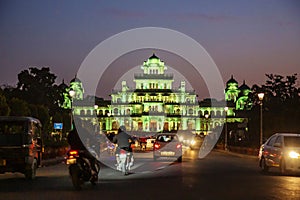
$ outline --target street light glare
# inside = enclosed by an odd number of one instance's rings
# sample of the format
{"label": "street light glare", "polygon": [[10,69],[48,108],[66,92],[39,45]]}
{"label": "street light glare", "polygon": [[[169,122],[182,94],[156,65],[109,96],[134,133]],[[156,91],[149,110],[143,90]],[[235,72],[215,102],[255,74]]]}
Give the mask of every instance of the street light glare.
{"label": "street light glare", "polygon": [[74,90],[70,90],[69,93],[69,95],[73,98],[74,97],[76,92]]}
{"label": "street light glare", "polygon": [[225,112],[227,112],[229,108],[227,106],[224,108]]}
{"label": "street light glare", "polygon": [[259,93],[258,96],[259,100],[262,101],[264,97],[264,93]]}

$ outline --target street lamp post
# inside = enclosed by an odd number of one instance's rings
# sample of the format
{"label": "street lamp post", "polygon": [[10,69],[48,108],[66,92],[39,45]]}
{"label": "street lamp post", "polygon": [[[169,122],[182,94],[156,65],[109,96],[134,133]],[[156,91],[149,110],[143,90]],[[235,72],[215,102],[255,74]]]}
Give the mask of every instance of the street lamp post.
{"label": "street lamp post", "polygon": [[262,113],[263,115],[262,111],[263,112],[262,108],[263,104],[264,93],[259,93],[258,96],[260,103],[260,138],[259,142],[260,146],[262,145],[263,141],[263,117]]}
{"label": "street lamp post", "polygon": [[227,105],[224,109],[225,111],[225,131],[224,135],[225,133],[224,150],[227,151],[228,150],[227,145],[228,142],[227,131],[228,133],[227,128],[227,115],[228,109]]}
{"label": "street lamp post", "polygon": [[71,100],[70,105],[71,109],[70,107],[71,111],[71,112],[70,115],[71,113],[70,118],[71,122],[70,125],[71,131],[73,128],[73,99],[76,93],[74,90],[70,90],[69,92],[70,100]]}
{"label": "street lamp post", "polygon": [[110,127],[111,123],[111,117],[110,119],[111,114],[109,111],[107,114],[108,118],[107,123],[108,121],[108,125],[106,125],[107,129],[106,130],[108,129],[111,130],[111,125]]}
{"label": "street lamp post", "polygon": [[72,106],[73,102],[73,99],[76,93],[74,90],[70,90],[69,93],[69,94],[71,98],[71,110],[72,108],[73,104]]}
{"label": "street lamp post", "polygon": [[209,115],[207,114],[205,114],[206,124],[206,135],[208,135],[208,119]]}
{"label": "street lamp post", "polygon": [[98,122],[97,117],[97,113],[98,105],[95,104],[94,106],[95,114],[95,134],[97,131],[97,127],[98,123],[96,122]]}

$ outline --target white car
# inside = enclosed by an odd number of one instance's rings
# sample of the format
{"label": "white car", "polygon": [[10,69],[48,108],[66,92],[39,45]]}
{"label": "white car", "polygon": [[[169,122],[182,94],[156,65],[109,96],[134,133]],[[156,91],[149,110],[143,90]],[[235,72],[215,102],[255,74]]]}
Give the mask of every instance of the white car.
{"label": "white car", "polygon": [[259,165],[264,172],[268,172],[270,167],[275,167],[279,168],[281,173],[284,174],[288,171],[300,172],[300,134],[292,133],[276,133],[269,138],[260,148],[259,155]]}

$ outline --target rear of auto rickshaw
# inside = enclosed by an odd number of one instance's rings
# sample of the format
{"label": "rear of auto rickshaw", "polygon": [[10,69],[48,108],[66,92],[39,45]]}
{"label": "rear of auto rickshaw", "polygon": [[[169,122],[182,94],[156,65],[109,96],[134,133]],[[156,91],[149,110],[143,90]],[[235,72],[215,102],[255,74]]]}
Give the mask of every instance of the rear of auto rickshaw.
{"label": "rear of auto rickshaw", "polygon": [[41,136],[41,124],[39,120],[31,117],[4,116],[0,116],[0,173],[13,172],[19,172],[25,175],[26,179],[34,179],[36,175],[36,169],[40,166],[42,157],[42,150],[43,148]]}

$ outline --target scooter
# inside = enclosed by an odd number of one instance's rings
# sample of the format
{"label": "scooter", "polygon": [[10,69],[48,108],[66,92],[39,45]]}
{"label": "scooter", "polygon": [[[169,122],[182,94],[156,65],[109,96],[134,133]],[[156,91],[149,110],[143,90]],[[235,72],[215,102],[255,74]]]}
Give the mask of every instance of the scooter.
{"label": "scooter", "polygon": [[[76,190],[80,190],[85,181],[86,182],[90,181],[92,185],[95,185],[98,180],[98,174],[100,170],[100,164],[96,158],[95,159],[95,163],[91,163],[90,159],[86,158],[86,156],[85,156],[87,152],[82,150],[71,150],[67,152],[66,164],[69,165],[69,172],[72,182],[73,185]],[[94,164],[94,169],[96,169],[96,171],[94,175],[92,172],[91,165]]]}

